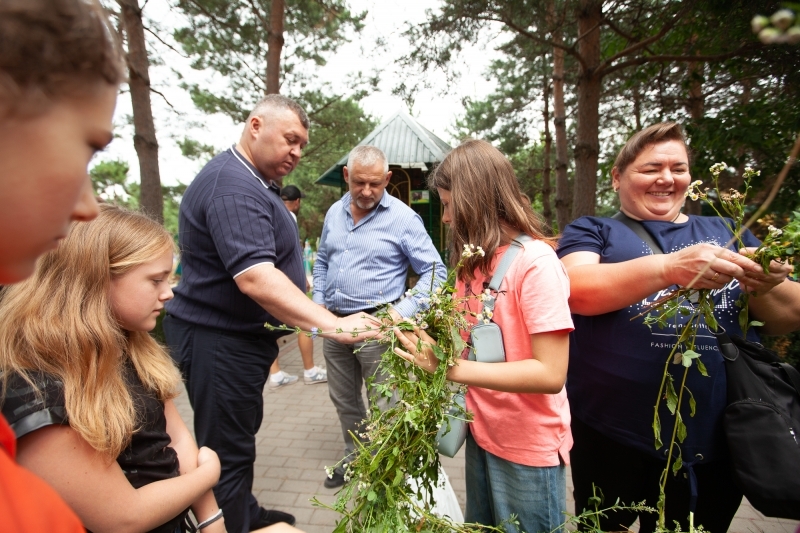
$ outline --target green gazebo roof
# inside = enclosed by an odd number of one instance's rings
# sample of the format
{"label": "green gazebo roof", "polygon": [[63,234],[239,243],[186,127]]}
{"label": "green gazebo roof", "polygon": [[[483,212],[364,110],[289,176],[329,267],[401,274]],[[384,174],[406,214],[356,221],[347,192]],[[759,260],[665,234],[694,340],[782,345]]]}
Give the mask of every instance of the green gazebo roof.
{"label": "green gazebo roof", "polygon": [[[400,111],[393,116],[379,125],[357,145],[373,145],[383,150],[387,157],[389,165],[399,166],[403,168],[421,168],[426,170],[434,163],[441,162],[446,154],[452,149],[447,143],[421,125],[413,118],[404,112]],[[343,174],[342,169],[347,163],[348,153],[316,180],[317,184],[340,186],[343,181]]]}

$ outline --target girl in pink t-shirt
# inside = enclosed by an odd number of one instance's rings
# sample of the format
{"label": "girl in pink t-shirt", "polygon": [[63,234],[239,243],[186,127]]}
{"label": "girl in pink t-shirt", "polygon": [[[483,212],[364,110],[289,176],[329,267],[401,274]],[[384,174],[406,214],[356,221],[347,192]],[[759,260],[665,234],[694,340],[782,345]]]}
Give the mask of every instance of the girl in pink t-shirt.
{"label": "girl in pink t-shirt", "polygon": [[[492,272],[513,238],[524,232],[535,239],[526,243],[508,270],[497,293],[493,319],[502,329],[506,362],[490,363],[462,360],[448,371],[449,380],[468,385],[467,406],[474,416],[466,442],[467,521],[496,526],[515,513],[521,530],[533,533],[552,530],[565,522],[566,490],[565,468],[572,443],[569,409],[564,386],[568,362],[568,335],[573,327],[568,305],[569,280],[553,249],[554,241],[545,237],[539,219],[520,190],[511,164],[498,150],[485,141],[469,140],[452,150],[429,178],[429,187],[438,191],[444,209],[442,221],[450,226],[450,257],[457,263],[465,243],[481,247],[486,253],[465,258],[457,274],[458,297],[482,294],[491,279]],[[406,350],[396,349],[397,354],[432,372],[439,363],[426,343],[435,343],[424,331],[404,332],[394,330]],[[466,305],[473,314],[479,312],[482,304],[471,298]],[[424,347],[420,353],[415,348],[420,337]]]}

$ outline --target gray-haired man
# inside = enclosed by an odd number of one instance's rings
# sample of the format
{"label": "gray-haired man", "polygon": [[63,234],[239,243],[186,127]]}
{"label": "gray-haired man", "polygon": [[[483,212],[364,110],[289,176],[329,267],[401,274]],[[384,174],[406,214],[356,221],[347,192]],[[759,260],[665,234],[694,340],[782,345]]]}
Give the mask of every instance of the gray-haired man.
{"label": "gray-haired man", "polygon": [[[314,270],[313,300],[339,316],[354,314],[366,317],[381,305],[395,302],[389,312],[394,319],[412,316],[420,306],[420,301],[435,279],[435,287],[446,279],[445,269],[419,215],[403,202],[384,192],[392,176],[384,152],[374,146],[358,146],[351,151],[343,174],[350,190],[328,210],[326,215]],[[385,378],[377,369],[385,346],[380,344],[324,339],[323,350],[328,371],[329,394],[339,416],[345,444],[344,461],[354,452],[355,446],[349,432],[358,433],[361,422],[367,414],[361,394],[364,381],[374,376],[374,384]],[[406,291],[406,281],[409,265],[420,277],[415,287],[420,293],[399,301]],[[324,483],[330,489],[344,484],[344,470],[340,465]],[[376,400],[373,388],[369,391],[371,402]]]}

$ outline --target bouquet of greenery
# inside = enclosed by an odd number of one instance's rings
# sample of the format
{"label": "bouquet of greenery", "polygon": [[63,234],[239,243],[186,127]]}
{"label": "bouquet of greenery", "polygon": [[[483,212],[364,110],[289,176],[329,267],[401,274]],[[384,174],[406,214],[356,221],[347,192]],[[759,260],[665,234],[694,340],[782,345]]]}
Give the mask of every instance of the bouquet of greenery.
{"label": "bouquet of greenery", "polygon": [[[387,348],[382,357],[380,371],[389,376],[384,382],[374,385],[375,393],[389,400],[389,407],[382,410],[372,401],[369,414],[358,434],[353,436],[358,445],[355,454],[345,466],[345,484],[331,506],[314,499],[315,504],[334,510],[342,515],[333,533],[353,532],[398,533],[406,532],[455,533],[505,531],[503,527],[489,527],[477,524],[460,524],[434,513],[434,489],[440,482],[440,464],[436,437],[441,427],[449,428],[448,412],[455,405],[464,420],[470,420],[470,414],[453,401],[453,396],[464,387],[455,387],[446,378],[447,371],[468,346],[460,334],[471,327],[464,310],[464,300],[456,297],[455,278],[459,263],[442,286],[430,288],[421,298],[425,308],[409,319],[393,325],[386,307],[375,314],[382,320],[382,325],[377,327]],[[440,363],[436,372],[430,373],[396,355],[393,350],[400,344],[392,331],[394,327],[404,330],[423,329],[438,342],[432,348]],[[485,252],[479,247],[466,245],[461,259]],[[472,297],[482,301],[484,294]],[[309,333],[293,329],[302,335]]]}

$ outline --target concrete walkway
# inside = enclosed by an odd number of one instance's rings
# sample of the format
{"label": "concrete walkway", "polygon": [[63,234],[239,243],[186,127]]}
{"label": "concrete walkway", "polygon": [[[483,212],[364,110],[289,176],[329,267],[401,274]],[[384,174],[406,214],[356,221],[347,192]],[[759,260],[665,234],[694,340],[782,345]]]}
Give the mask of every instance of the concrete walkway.
{"label": "concrete walkway", "polygon": [[[335,411],[329,399],[327,384],[305,385],[302,381],[302,365],[295,335],[283,337],[279,361],[283,370],[301,377],[297,383],[278,389],[265,389],[264,421],[257,437],[258,456],[255,465],[254,493],[262,505],[292,513],[297,517],[297,527],[309,533],[330,533],[334,528],[339,515],[332,511],[316,507],[309,500],[314,497],[327,504],[335,501],[335,489],[324,489],[325,466],[332,465],[339,459],[343,449],[341,430]],[[800,533],[798,522],[763,517],[745,501],[740,507],[729,533]],[[464,461],[463,448],[455,458],[441,458],[463,510],[465,499]],[[185,393],[175,401],[188,426],[192,429],[192,411]],[[321,351],[322,343],[317,341],[315,345],[315,363],[325,365]],[[573,513],[572,485],[568,474],[568,508]]]}

